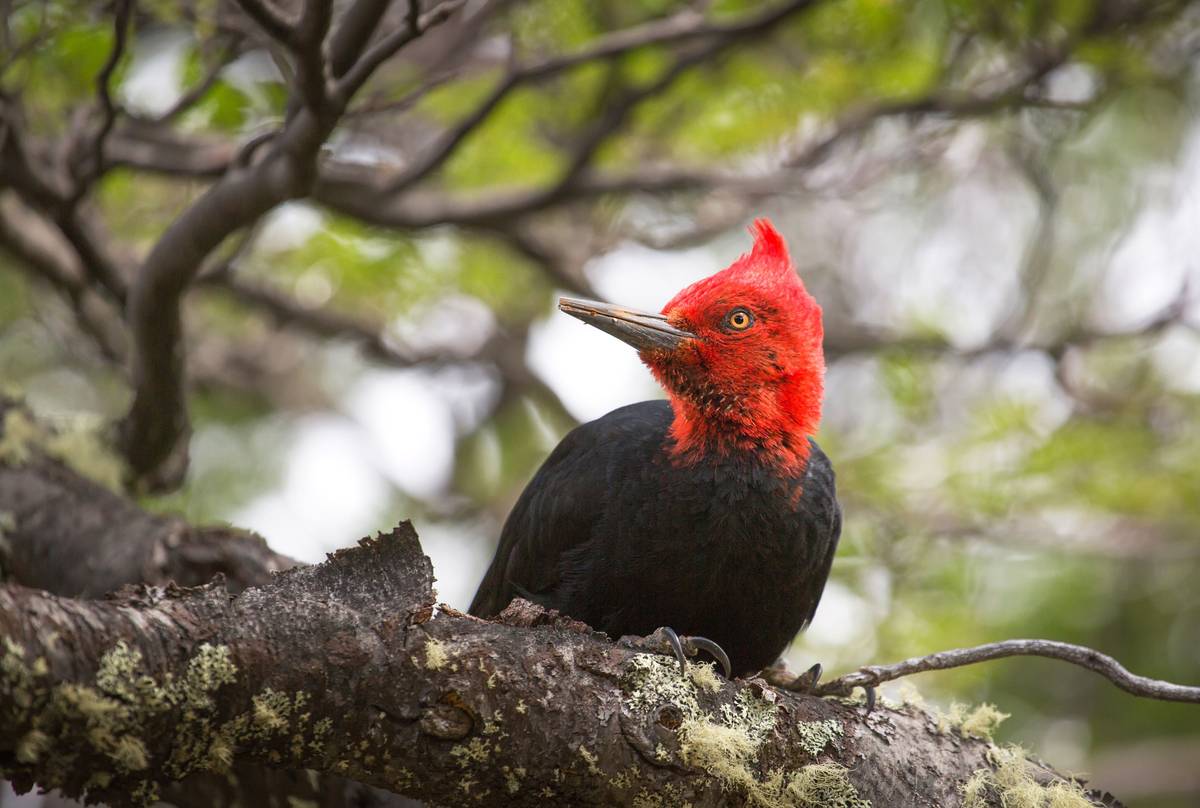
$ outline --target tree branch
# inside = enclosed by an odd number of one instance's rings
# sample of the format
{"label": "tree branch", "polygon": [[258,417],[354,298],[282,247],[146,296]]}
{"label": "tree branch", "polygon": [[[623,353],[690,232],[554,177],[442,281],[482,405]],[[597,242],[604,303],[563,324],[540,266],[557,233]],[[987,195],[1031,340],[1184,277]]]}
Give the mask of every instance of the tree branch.
{"label": "tree branch", "polygon": [[189,586],[207,583],[219,572],[234,591],[269,582],[272,572],[295,566],[295,560],[273,553],[259,535],[227,527],[192,527],[179,518],[148,513],[102,485],[79,474],[54,456],[84,455],[85,435],[68,423],[58,430],[37,421],[23,406],[0,397],[0,433],[8,449],[0,461],[0,513],[5,515],[0,546],[0,578],[66,596],[98,597],[127,585],[146,583],[163,587],[172,582]]}
{"label": "tree branch", "polygon": [[290,48],[295,47],[299,44],[293,22],[289,20],[275,8],[270,0],[236,0],[237,4],[247,16],[251,18],[257,25],[273,39]]}
{"label": "tree branch", "polygon": [[152,117],[131,116],[136,122],[153,127],[163,126],[172,122],[200,102],[218,82],[224,69],[238,56],[242,43],[241,38],[235,36],[222,47],[214,64],[208,68],[205,74],[195,85],[183,92],[171,106],[161,113]]}
{"label": "tree branch", "polygon": [[[335,110],[300,109],[290,116],[282,131],[268,144],[262,160],[228,171],[170,226],[152,249],[132,288],[127,312],[134,345],[131,375],[136,395],[121,427],[121,443],[133,477],[150,490],[162,490],[177,486],[187,468],[187,443],[190,430],[184,386],[181,299],[209,253],[233,232],[252,224],[278,203],[307,194],[315,178],[317,152],[336,124],[349,96],[339,99]],[[409,40],[449,15],[446,2],[422,18],[427,21],[410,35]]]}
{"label": "tree branch", "polygon": [[1038,656],[1061,660],[1093,671],[1108,679],[1119,688],[1136,696],[1161,700],[1195,703],[1200,704],[1200,686],[1185,686],[1132,674],[1113,658],[1093,649],[1063,642],[1040,639],[1014,639],[962,649],[955,649],[909,659],[889,665],[867,666],[819,686],[818,693],[822,695],[847,695],[856,687],[874,687],[884,682],[923,672],[949,669],[1012,656]]}
{"label": "tree branch", "polygon": [[[929,730],[933,718],[917,710],[880,710],[867,719],[855,705],[773,690],[760,681],[723,683],[699,672],[682,679],[672,658],[632,645],[613,645],[573,622],[518,601],[495,624],[433,606],[432,570],[407,522],[390,533],[338,552],[321,566],[291,570],[235,597],[214,586],[188,590],[143,588],[104,602],[70,601],[11,585],[0,587],[0,632],[7,638],[0,681],[0,714],[10,731],[0,742],[0,768],[20,790],[34,784],[116,804],[151,802],[161,785],[196,771],[223,771],[240,761],[333,772],[441,804],[544,805],[547,799],[574,805],[626,804],[662,794],[698,807],[745,801],[763,803],[816,787],[815,802],[960,805],[959,784],[988,765],[985,742]],[[1052,771],[1033,766],[1035,777],[1057,779]]]}
{"label": "tree branch", "polygon": [[465,0],[445,0],[425,13],[418,16],[419,5],[415,2],[410,3],[410,13],[405,24],[368,49],[341,77],[336,84],[336,96],[343,108],[349,103],[353,96],[366,82],[378,67],[427,30],[445,21],[465,4]]}
{"label": "tree branch", "polygon": [[112,96],[111,80],[126,50],[130,17],[133,9],[133,0],[115,0],[114,39],[112,48],[96,79],[97,95],[100,104],[101,120],[99,128],[91,137],[87,148],[90,153],[85,163],[76,169],[75,184],[68,205],[73,208],[88,191],[95,180],[102,174],[104,145],[115,123],[118,111]]}

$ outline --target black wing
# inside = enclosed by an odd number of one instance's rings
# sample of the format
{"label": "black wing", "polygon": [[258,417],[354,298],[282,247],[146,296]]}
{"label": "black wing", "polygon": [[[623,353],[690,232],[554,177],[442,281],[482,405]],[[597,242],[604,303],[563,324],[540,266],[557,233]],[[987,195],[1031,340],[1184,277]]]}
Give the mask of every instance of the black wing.
{"label": "black wing", "polygon": [[563,555],[591,540],[596,525],[603,519],[614,473],[635,457],[649,458],[662,447],[672,416],[669,403],[659,400],[625,406],[573,430],[557,446],[526,487],[506,520],[495,556],[471,604],[470,614],[486,617],[499,613],[514,597],[521,596],[550,608],[560,608],[557,597],[561,582]]}
{"label": "black wing", "polygon": [[804,513],[806,523],[811,526],[810,542],[813,549],[812,565],[808,573],[810,583],[803,588],[806,593],[802,603],[800,612],[803,617],[802,630],[807,627],[815,615],[829,575],[838,544],[842,527],[842,512],[836,497],[835,475],[829,459],[813,439],[809,439],[812,450],[805,472],[805,478],[802,489],[803,493],[799,504]]}

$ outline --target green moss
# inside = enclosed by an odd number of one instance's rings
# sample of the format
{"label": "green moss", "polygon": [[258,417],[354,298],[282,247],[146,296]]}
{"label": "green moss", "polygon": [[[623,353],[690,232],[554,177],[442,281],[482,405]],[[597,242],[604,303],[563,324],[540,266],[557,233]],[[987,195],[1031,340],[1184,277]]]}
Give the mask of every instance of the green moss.
{"label": "green moss", "polygon": [[1023,750],[1018,747],[989,749],[989,762],[992,768],[976,770],[960,788],[964,808],[985,808],[996,803],[1007,808],[1094,808],[1094,804],[1086,796],[1077,782],[1060,780],[1046,784],[1039,783],[1032,775]]}
{"label": "green moss", "polygon": [[103,438],[101,423],[97,420],[75,418],[65,425],[60,426],[46,438],[43,447],[47,454],[63,462],[81,474],[113,491],[121,491],[126,470],[124,463]]}

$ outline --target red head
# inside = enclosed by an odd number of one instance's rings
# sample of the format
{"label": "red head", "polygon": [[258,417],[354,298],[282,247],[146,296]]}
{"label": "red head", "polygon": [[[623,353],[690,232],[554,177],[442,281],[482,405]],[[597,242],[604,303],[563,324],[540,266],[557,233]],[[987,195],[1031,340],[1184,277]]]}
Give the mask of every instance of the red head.
{"label": "red head", "polygon": [[656,316],[614,307],[563,300],[560,308],[637,346],[641,357],[668,392],[675,414],[672,430],[675,457],[682,462],[696,462],[709,453],[752,452],[786,469],[800,470],[809,454],[808,437],[816,432],[820,418],[824,368],[822,348],[823,331],[821,309],[805,289],[789,259],[784,241],[768,220],[760,219],[753,225],[754,247],[729,267],[682,290]]}

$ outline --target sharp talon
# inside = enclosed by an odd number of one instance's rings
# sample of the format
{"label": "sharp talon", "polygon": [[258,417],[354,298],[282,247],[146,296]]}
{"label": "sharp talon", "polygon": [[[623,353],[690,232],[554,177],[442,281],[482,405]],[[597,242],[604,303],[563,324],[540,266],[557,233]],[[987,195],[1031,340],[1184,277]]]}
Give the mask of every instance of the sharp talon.
{"label": "sharp talon", "polygon": [[663,627],[663,630],[680,665],[681,675],[687,676],[686,658],[683,646],[677,633],[672,629],[668,627]]}
{"label": "sharp talon", "polygon": [[785,685],[785,689],[790,691],[810,694],[815,693],[816,686],[823,672],[823,667],[820,663],[816,663],[803,673],[794,677],[790,682]]}
{"label": "sharp talon", "polygon": [[704,637],[688,637],[686,642],[698,649],[707,651],[711,655],[721,664],[726,679],[732,679],[731,668],[731,664],[727,655],[721,647],[715,642]]}
{"label": "sharp talon", "polygon": [[866,714],[870,714],[873,710],[876,704],[876,689],[872,686],[867,686],[864,688],[866,697]]}

